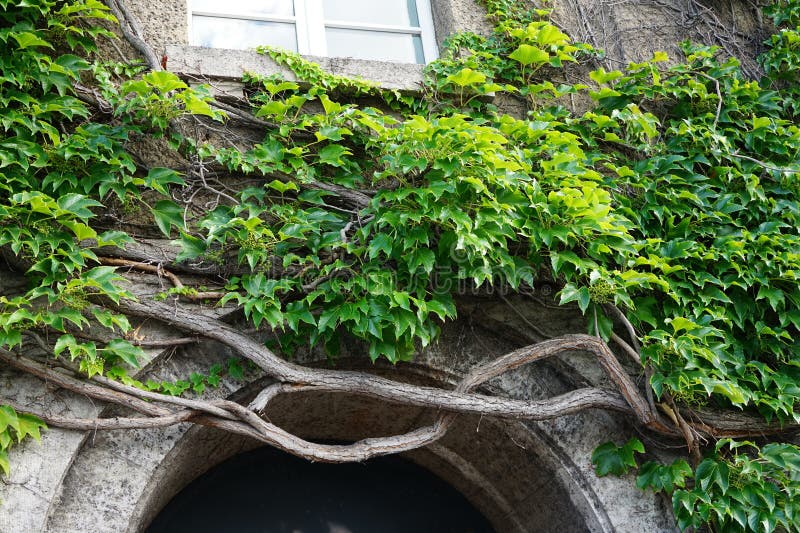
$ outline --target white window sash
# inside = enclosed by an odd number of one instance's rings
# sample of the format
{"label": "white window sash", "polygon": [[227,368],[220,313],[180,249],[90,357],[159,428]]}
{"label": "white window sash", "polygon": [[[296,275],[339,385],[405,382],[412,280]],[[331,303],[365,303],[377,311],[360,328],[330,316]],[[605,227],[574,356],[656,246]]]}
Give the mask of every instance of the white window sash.
{"label": "white window sash", "polygon": [[242,14],[221,13],[202,11],[193,11],[191,16],[199,16],[213,18],[219,18],[241,20],[246,20],[284,23],[295,24],[297,21],[296,17],[281,15],[264,15]]}
{"label": "white window sash", "polygon": [[326,21],[324,25],[327,28],[333,28],[348,29],[368,31],[394,33],[400,33],[418,35],[422,33],[422,29],[418,27],[408,26],[401,26],[374,24],[362,23],[355,23],[344,21],[335,20],[333,21]]}
{"label": "white window sash", "polygon": [[429,0],[416,0],[417,14],[421,31],[424,58],[426,63],[431,62],[438,58],[438,47],[436,42],[432,12],[432,7]]}
{"label": "white window sash", "polygon": [[[295,13],[301,12],[305,14],[305,21],[307,25],[307,54],[324,57],[327,56],[327,44],[325,36],[323,14],[323,0],[295,0]],[[298,10],[302,7],[302,11]]]}

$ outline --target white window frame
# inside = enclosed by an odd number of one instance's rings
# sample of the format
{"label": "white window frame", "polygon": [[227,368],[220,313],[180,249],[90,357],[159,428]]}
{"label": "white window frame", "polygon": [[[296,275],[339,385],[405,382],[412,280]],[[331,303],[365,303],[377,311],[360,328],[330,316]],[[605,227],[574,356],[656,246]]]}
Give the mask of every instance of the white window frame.
{"label": "white window frame", "polygon": [[323,13],[323,0],[294,0],[294,16],[215,12],[192,9],[193,0],[189,0],[188,20],[189,40],[192,45],[193,34],[192,21],[194,15],[216,18],[225,18],[294,24],[296,31],[298,53],[305,55],[328,57],[325,29],[332,28],[405,34],[421,37],[425,64],[438,58],[438,49],[436,41],[430,0],[416,0],[416,7],[419,26],[386,25],[340,20],[325,20]]}

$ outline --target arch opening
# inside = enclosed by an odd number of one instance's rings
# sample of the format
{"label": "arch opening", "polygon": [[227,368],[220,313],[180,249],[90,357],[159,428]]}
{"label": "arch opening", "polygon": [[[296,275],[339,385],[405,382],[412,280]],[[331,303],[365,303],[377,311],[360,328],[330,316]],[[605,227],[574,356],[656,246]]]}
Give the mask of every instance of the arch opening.
{"label": "arch opening", "polygon": [[[623,500],[637,503],[654,531],[665,524],[663,509],[641,495],[635,487],[593,477],[588,457],[596,441],[618,434],[621,423],[605,412],[588,412],[552,421],[537,423],[461,415],[441,440],[401,456],[428,470],[463,495],[487,519],[495,531],[513,533],[536,531],[614,531],[628,520],[617,504]],[[210,427],[183,424],[155,430],[110,431],[93,434],[75,454],[60,483],[59,497],[46,514],[44,531],[84,531],[141,533],[169,503],[194,480],[228,459],[263,446],[261,442]],[[352,442],[366,438],[400,434],[430,424],[437,414],[427,409],[391,404],[356,396],[315,392],[308,392],[277,397],[266,414],[273,423],[304,439],[321,442]],[[470,360],[469,346],[447,337],[440,345],[459,346],[458,350],[426,353],[417,363],[393,366],[369,365],[360,358],[341,357],[337,362],[338,368],[370,371],[395,380],[424,385],[447,387],[458,380],[459,370],[453,358]],[[192,370],[200,371],[233,354],[213,343],[204,343],[187,350],[180,350],[150,366],[148,374],[172,380]],[[524,368],[486,385],[485,393],[537,398],[559,393],[551,387],[557,381],[548,367]],[[247,405],[270,381],[251,375],[246,382],[225,380],[213,394]],[[499,337],[495,346],[497,353],[505,353],[514,347]],[[305,364],[324,364],[308,353],[302,357]],[[444,331],[461,339],[460,329]],[[480,355],[485,357],[486,343],[479,344]]]}
{"label": "arch opening", "polygon": [[[472,529],[454,529],[451,524],[438,530],[431,519],[432,529],[408,526],[397,531],[487,531],[520,532],[535,530],[603,530],[586,521],[593,514],[580,492],[568,489],[571,482],[568,471],[553,463],[552,448],[538,438],[537,433],[525,424],[462,415],[443,439],[424,448],[405,453],[400,456],[374,459],[364,464],[336,465],[314,464],[270,448],[253,453],[277,454],[276,464],[286,461],[297,466],[299,474],[306,468],[342,472],[365,471],[381,461],[400,461],[409,472],[415,468],[419,479],[435,479],[438,484],[457,494],[462,502],[477,513]],[[319,442],[349,442],[363,438],[396,433],[428,422],[431,414],[416,408],[389,405],[366,399],[320,393],[277,398],[270,417],[273,422],[302,437]],[[263,448],[260,444],[249,439],[209,428],[193,427],[182,436],[153,473],[129,522],[129,531],[143,531],[148,524],[158,525],[160,513],[166,512],[172,500],[206,475],[212,475],[216,466]],[[399,514],[413,509],[418,498],[401,496],[414,492],[392,484],[396,482],[390,477],[381,484],[373,479],[369,492],[384,497]],[[332,524],[344,524],[347,529],[324,529],[326,523],[317,523],[314,529],[296,529],[303,532],[391,531],[385,527],[352,528],[345,523],[331,520]],[[262,486],[280,484],[291,476],[284,471],[277,482],[269,476],[269,460],[259,476]],[[252,507],[262,513],[269,512],[269,506],[260,501],[238,505],[237,511],[249,513],[246,507]],[[313,499],[311,487],[296,490],[295,504]],[[325,481],[313,481],[318,474],[312,474],[307,485],[340,486],[324,476]],[[285,531],[274,526],[265,529],[227,528],[238,531]],[[151,531],[179,531],[173,527]],[[220,531],[216,529],[192,529],[196,531]],[[349,472],[332,477],[347,478]],[[254,481],[252,491],[256,492],[258,483]],[[246,398],[250,393],[239,391]]]}
{"label": "arch opening", "polygon": [[352,533],[378,531],[389,533],[421,532],[488,533],[494,531],[487,520],[459,492],[424,468],[398,457],[380,457],[361,464],[314,464],[268,447],[263,447],[234,456],[197,478],[173,498],[151,523],[146,533],[209,533],[221,531],[276,533]]}

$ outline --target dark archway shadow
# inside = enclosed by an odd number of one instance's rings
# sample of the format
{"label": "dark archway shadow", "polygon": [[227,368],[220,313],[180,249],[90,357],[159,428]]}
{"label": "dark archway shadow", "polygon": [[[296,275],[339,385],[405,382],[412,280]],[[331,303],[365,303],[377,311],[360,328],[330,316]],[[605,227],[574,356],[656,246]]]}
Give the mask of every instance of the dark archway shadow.
{"label": "dark archway shadow", "polygon": [[494,530],[488,522],[459,492],[426,469],[399,457],[382,457],[358,464],[329,464],[311,463],[266,446],[234,456],[203,474],[175,496],[156,517],[146,533],[218,533],[225,532],[248,533],[490,533]]}

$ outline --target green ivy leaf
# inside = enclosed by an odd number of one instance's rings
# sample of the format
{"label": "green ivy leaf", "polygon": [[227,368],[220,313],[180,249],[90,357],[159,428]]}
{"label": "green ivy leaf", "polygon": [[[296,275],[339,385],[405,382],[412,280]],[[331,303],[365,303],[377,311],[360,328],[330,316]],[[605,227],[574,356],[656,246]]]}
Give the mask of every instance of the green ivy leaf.
{"label": "green ivy leaf", "polygon": [[610,340],[613,329],[613,321],[605,315],[600,305],[592,304],[592,308],[590,312],[587,316],[588,328],[588,333],[591,335],[595,335],[600,337],[607,342]]}
{"label": "green ivy leaf", "polygon": [[187,84],[180,79],[175,73],[163,70],[158,71],[152,71],[142,77],[143,82],[144,81],[160,92],[161,94],[165,94],[171,91],[179,89],[184,89],[188,88]]}
{"label": "green ivy leaf", "polygon": [[8,428],[12,428],[15,431],[19,431],[19,419],[15,410],[9,406],[5,405],[0,405],[0,433],[6,432]]}
{"label": "green ivy leaf", "polygon": [[101,352],[106,358],[111,357],[118,357],[133,368],[138,368],[139,364],[139,358],[143,358],[144,356],[142,349],[136,346],[132,345],[129,341],[121,339],[113,339],[107,343]]}
{"label": "green ivy leaf", "polygon": [[375,259],[382,251],[385,256],[390,257],[392,250],[392,240],[388,234],[383,233],[379,233],[373,237],[368,247],[370,259]]}
{"label": "green ivy leaf", "polygon": [[446,78],[448,82],[452,83],[461,87],[474,86],[482,84],[486,82],[486,75],[470,68],[463,68],[458,73],[450,75]]}
{"label": "green ivy leaf", "polygon": [[693,471],[689,464],[681,458],[670,465],[665,465],[653,462],[646,462],[640,468],[636,483],[640,489],[650,488],[655,492],[664,491],[668,493],[672,493],[675,487],[682,488],[686,486],[686,478],[692,476]]}
{"label": "green ivy leaf", "polygon": [[198,257],[204,253],[207,249],[207,245],[204,240],[189,234],[181,230],[180,246],[181,244],[181,252],[176,257],[176,262],[180,262]]}
{"label": "green ivy leaf", "polygon": [[151,210],[154,217],[155,221],[159,228],[165,236],[169,237],[171,232],[171,227],[174,226],[180,229],[184,228],[184,223],[183,218],[184,210],[174,202],[170,200],[161,200],[154,205]]}
{"label": "green ivy leaf", "polygon": [[82,219],[86,220],[95,216],[89,208],[96,207],[102,207],[102,203],[79,194],[71,193],[58,198],[57,205],[64,211],[73,214]]}
{"label": "green ivy leaf", "polygon": [[10,465],[7,453],[5,450],[0,450],[0,467],[6,476],[10,475]]}
{"label": "green ivy leaf", "polygon": [[216,114],[208,102],[202,99],[195,97],[189,93],[184,99],[185,110],[193,115],[198,115],[212,117],[212,118],[216,116]]}
{"label": "green ivy leaf", "polygon": [[632,438],[620,447],[612,442],[605,443],[597,447],[592,454],[591,460],[595,467],[597,475],[602,477],[609,474],[618,475],[624,475],[632,468],[636,467],[635,453],[644,453],[644,446],[640,440],[636,438]]}
{"label": "green ivy leaf", "polygon": [[336,167],[343,166],[342,156],[350,152],[343,146],[335,144],[327,145],[319,151],[320,162]]}
{"label": "green ivy leaf", "polygon": [[144,179],[144,185],[164,195],[168,195],[168,186],[172,184],[177,185],[184,185],[185,182],[174,169],[156,167],[149,170],[147,175]]}
{"label": "green ivy leaf", "polygon": [[559,304],[562,305],[573,301],[577,302],[582,312],[586,312],[591,301],[591,296],[587,287],[578,287],[570,283],[565,286],[561,291]]}
{"label": "green ivy leaf", "polygon": [[40,429],[42,428],[46,428],[46,424],[39,418],[29,414],[23,413],[18,417],[17,440],[18,442],[22,442],[27,436],[31,436],[37,441],[41,440]]}
{"label": "green ivy leaf", "polygon": [[548,62],[551,56],[545,51],[537,47],[526,44],[522,44],[509,55],[509,57],[525,66],[533,64],[543,64]]}
{"label": "green ivy leaf", "polygon": [[19,48],[23,49],[32,47],[44,46],[52,49],[53,47],[50,43],[42,39],[36,34],[32,32],[21,32],[17,33],[12,33],[11,36],[17,41]]}
{"label": "green ivy leaf", "polygon": [[712,458],[706,458],[698,466],[695,473],[695,477],[701,488],[707,491],[711,486],[716,485],[723,493],[727,492],[729,485],[729,468],[724,462],[720,462]]}
{"label": "green ivy leaf", "polygon": [[59,356],[64,350],[76,346],[77,342],[74,336],[67,334],[59,337],[55,344],[53,352],[55,356]]}

